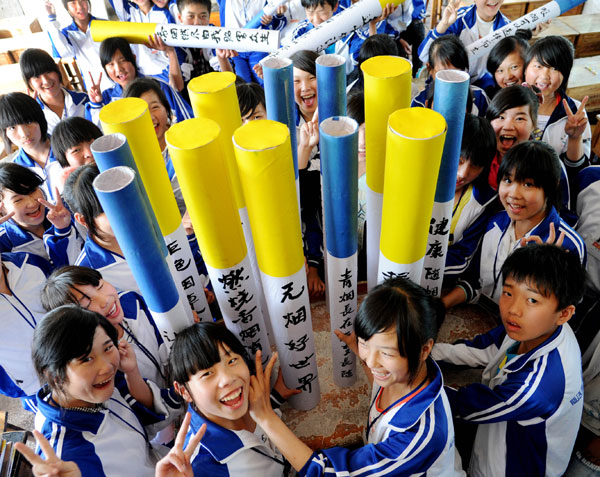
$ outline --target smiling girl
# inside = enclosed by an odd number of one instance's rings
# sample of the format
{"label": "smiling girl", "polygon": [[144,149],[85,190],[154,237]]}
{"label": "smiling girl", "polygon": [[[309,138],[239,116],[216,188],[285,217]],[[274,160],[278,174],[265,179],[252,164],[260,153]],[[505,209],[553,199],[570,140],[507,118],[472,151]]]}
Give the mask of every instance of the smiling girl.
{"label": "smiling girl", "polygon": [[502,39],[493,47],[488,57],[487,64],[487,70],[493,77],[497,88],[501,89],[507,87],[521,84],[524,78],[524,65],[529,47],[528,39],[531,38],[531,30],[517,30],[516,34]]}

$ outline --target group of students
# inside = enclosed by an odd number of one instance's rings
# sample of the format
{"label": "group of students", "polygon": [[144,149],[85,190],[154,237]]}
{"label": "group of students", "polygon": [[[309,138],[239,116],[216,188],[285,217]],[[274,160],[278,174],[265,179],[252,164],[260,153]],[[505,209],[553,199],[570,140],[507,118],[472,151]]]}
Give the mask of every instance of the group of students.
{"label": "group of students", "polygon": [[[170,48],[154,37],[144,47],[113,37],[98,44],[91,41],[89,0],[63,0],[74,23],[60,30],[52,3],[48,0],[46,24],[58,56],[75,56],[87,80],[87,94],[63,88],[56,62],[44,50],[28,49],[20,57],[21,70],[30,94],[12,93],[0,97],[0,131],[7,151],[18,148],[11,161],[0,164],[0,310],[5,324],[0,339],[0,392],[20,400],[33,413],[43,459],[23,449],[40,475],[289,475],[293,469],[301,475],[464,475],[463,466],[472,476],[581,475],[577,467],[600,472],[599,335],[595,316],[600,295],[600,166],[591,165],[590,130],[584,104],[567,96],[566,88],[573,63],[573,46],[562,37],[547,36],[530,45],[526,31],[499,41],[486,59],[470,65],[464,45],[508,23],[496,3],[479,0],[462,10],[451,0],[439,25],[426,36],[422,23],[425,5],[409,0],[333,45],[330,50],[347,56],[348,114],[359,123],[359,245],[364,259],[366,180],[364,93],[360,64],[373,56],[410,54],[424,62],[428,76],[424,91],[414,91],[413,106],[432,107],[435,73],[445,69],[469,71],[472,81],[465,117],[442,298],[432,298],[419,286],[397,276],[370,290],[357,313],[353,335],[335,334],[356,353],[373,387],[363,448],[312,450],[300,441],[273,410],[294,393],[278,378],[273,390],[269,389],[275,357],[263,368],[259,351],[253,359],[235,336],[219,324],[197,323],[178,334],[169,352],[146,305],[91,183],[99,173],[90,146],[102,133],[97,115],[102,106],[121,97],[136,96],[146,101],[201,276],[207,275],[166,146],[165,134],[171,124],[193,116],[184,90],[188,80],[217,68],[238,73],[237,92],[243,122],[267,118],[258,53]],[[323,296],[323,239],[315,51],[301,51],[293,55],[301,214],[308,285],[312,297]],[[208,25],[211,7],[207,0],[112,0],[120,19]],[[496,311],[502,325],[470,342],[434,343],[446,309],[475,299]],[[294,39],[348,6],[331,0],[302,0],[306,19],[294,25],[298,8],[292,4],[261,20],[262,28],[292,29]],[[457,390],[445,387],[437,362],[485,368],[482,381]],[[230,0],[221,3],[222,24],[243,27],[263,6],[261,2]],[[173,444],[175,426],[187,406],[189,411]],[[207,302],[215,301],[209,281],[205,279]]]}

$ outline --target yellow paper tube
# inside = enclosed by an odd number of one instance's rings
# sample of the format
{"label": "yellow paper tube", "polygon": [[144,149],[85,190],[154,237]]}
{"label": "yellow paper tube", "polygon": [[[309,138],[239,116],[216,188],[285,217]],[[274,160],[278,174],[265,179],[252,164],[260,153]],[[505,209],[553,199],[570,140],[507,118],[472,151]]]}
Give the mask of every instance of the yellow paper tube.
{"label": "yellow paper tube", "polygon": [[181,225],[181,218],[168,176],[164,161],[148,109],[147,103],[139,98],[123,98],[108,104],[101,109],[99,116],[104,134],[121,133],[126,136],[158,223],[163,235],[170,235]]}
{"label": "yellow paper tube", "polygon": [[302,266],[304,262],[300,222],[296,192],[289,131],[286,125],[272,120],[259,120],[247,123],[235,132],[233,138],[241,182],[254,237],[257,260],[262,272],[273,277],[284,277],[296,273]]}
{"label": "yellow paper tube", "polygon": [[198,231],[197,237],[205,262],[210,266],[217,269],[229,268],[240,263],[247,254],[246,245],[234,197],[227,167],[223,160],[224,153],[223,138],[220,134],[221,130],[216,122],[206,118],[197,118],[183,121],[172,126],[165,134],[169,150],[192,222]]}
{"label": "yellow paper tube", "polygon": [[93,20],[90,25],[92,38],[95,42],[101,42],[108,38],[118,36],[123,38],[130,43],[146,43],[148,40],[148,36],[152,36],[155,34],[157,23],[148,23],[126,22],[128,27],[124,28],[124,22],[118,21],[113,21]]}
{"label": "yellow paper tube", "polygon": [[214,120],[221,128],[226,161],[230,172],[234,195],[238,208],[243,208],[245,203],[241,188],[240,181],[231,139],[235,130],[242,125],[241,117],[235,83],[236,75],[231,72],[212,72],[192,79],[188,85],[188,90],[193,111],[196,118],[208,118]]}
{"label": "yellow paper tube", "polygon": [[446,122],[443,116],[435,111],[423,108],[407,108],[394,112],[389,118],[387,140],[384,193],[380,246],[381,252],[387,260],[397,264],[413,264],[424,257],[439,168],[446,132]]}
{"label": "yellow paper tube", "polygon": [[412,64],[404,58],[393,56],[377,56],[364,61],[361,66],[364,77],[365,106],[367,176],[367,184],[372,191],[382,193],[384,172],[387,125],[389,115],[396,110],[410,107],[410,99],[412,72]]}

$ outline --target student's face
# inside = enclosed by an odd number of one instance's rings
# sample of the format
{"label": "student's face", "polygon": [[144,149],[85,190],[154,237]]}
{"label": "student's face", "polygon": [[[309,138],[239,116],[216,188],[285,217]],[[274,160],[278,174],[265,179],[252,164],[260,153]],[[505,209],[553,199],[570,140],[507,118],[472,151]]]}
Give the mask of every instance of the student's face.
{"label": "student's face", "polygon": [[104,402],[110,398],[114,389],[114,378],[120,362],[119,351],[102,327],[98,326],[94,335],[92,348],[89,354],[70,361],[66,369],[66,381],[64,385],[65,398],[60,400],[63,407],[87,406]]}
{"label": "student's face", "polygon": [[505,281],[499,303],[500,315],[504,326],[509,337],[521,343],[518,350],[519,353],[525,353],[540,345],[549,338],[558,326],[563,324],[571,317],[574,307],[570,306],[562,310],[557,310],[558,300],[553,294],[548,297],[543,296],[535,285],[529,282],[518,283],[509,276]]}
{"label": "student's face", "polygon": [[226,428],[232,428],[232,422],[244,417],[248,410],[248,397],[250,377],[249,369],[243,357],[221,344],[219,348],[220,361],[208,369],[200,370],[191,377],[187,384],[189,391],[183,390],[184,398],[189,402],[193,401],[200,412],[208,419]]}
{"label": "student's face", "polygon": [[312,119],[312,117],[317,108],[317,83],[316,76],[303,70],[297,68],[293,68],[294,86],[294,93],[295,101],[303,117],[308,120]]}
{"label": "student's face", "polygon": [[507,55],[494,73],[494,77],[499,87],[502,88],[519,84],[523,81],[523,70],[524,62],[521,56],[516,50]]}
{"label": "student's face", "polygon": [[60,78],[56,72],[52,71],[53,72],[47,72],[35,77],[30,78],[29,83],[30,87],[45,103],[54,98],[62,98],[63,93],[61,87]]}
{"label": "student's face", "polygon": [[555,68],[542,65],[537,59],[533,59],[528,65],[525,74],[525,80],[528,84],[536,86],[540,90],[544,97],[552,97],[564,80],[562,73]]}
{"label": "student's face", "polygon": [[527,179],[522,182],[518,182],[513,179],[513,173],[503,178],[500,182],[498,190],[498,194],[501,202],[511,220],[518,221],[527,221],[534,225],[540,222],[546,216],[546,198],[543,189],[535,186],[533,180]]}
{"label": "student's face", "polygon": [[0,212],[4,215],[14,212],[13,220],[23,228],[28,229],[32,227],[36,227],[43,223],[45,216],[45,206],[38,202],[38,199],[44,198],[42,191],[39,188],[30,194],[26,195],[18,194],[8,189],[4,189],[2,202],[0,202]]}
{"label": "student's face", "polygon": [[6,128],[6,134],[8,138],[16,147],[25,149],[26,151],[37,147],[41,141],[41,130],[39,124],[35,122],[31,123],[25,124],[20,124]]}
{"label": "student's face", "polygon": [[77,21],[84,22],[88,21],[89,17],[89,10],[90,6],[87,0],[70,0],[67,4],[67,10],[71,17]]}
{"label": "student's face", "polygon": [[358,349],[360,359],[366,363],[370,370],[376,383],[383,388],[389,388],[392,393],[395,388],[406,386],[409,382],[409,368],[407,358],[400,356],[398,348],[398,338],[395,329],[391,328],[383,332],[377,333],[367,340],[358,339]]}
{"label": "student's face", "polygon": [[488,22],[493,20],[498,12],[503,3],[503,0],[475,0],[476,7],[477,13],[482,20]]}
{"label": "student's face", "polygon": [[263,119],[267,119],[267,115],[266,110],[263,104],[259,103],[255,108],[255,109],[246,114],[242,119],[242,124],[245,124],[250,121]]}
{"label": "student's face", "polygon": [[194,3],[188,3],[179,14],[179,19],[183,24],[188,25],[198,25],[205,26],[209,25],[210,19],[210,13],[205,5]]}
{"label": "student's face", "polygon": [[134,80],[136,76],[135,65],[134,65],[124,57],[120,50],[117,50],[112,57],[111,61],[105,65],[106,72],[111,80],[118,84],[124,89],[130,82]]}
{"label": "student's face", "polygon": [[155,92],[150,90],[142,94],[140,98],[147,102],[154,129],[159,140],[159,142],[164,141],[164,136],[170,125],[168,112],[165,108]]}
{"label": "student's face", "polygon": [[481,173],[483,171],[483,167],[474,165],[470,161],[466,159],[461,156],[459,159],[459,165],[457,175],[455,190],[457,192],[463,189],[473,182]]}
{"label": "student's face", "polygon": [[94,158],[91,149],[91,144],[95,141],[92,138],[91,140],[80,143],[70,148],[65,151],[65,157],[69,165],[73,167],[77,167],[94,162]]}
{"label": "student's face", "polygon": [[332,17],[334,12],[337,8],[337,2],[335,8],[332,8],[331,5],[327,4],[320,5],[315,7],[305,8],[306,17],[313,26],[317,26],[322,23],[326,21]]}
{"label": "student's face", "polygon": [[84,308],[98,313],[102,315],[116,328],[123,322],[124,315],[116,289],[109,283],[101,279],[98,286],[88,285],[76,285],[72,286],[70,291],[77,300],[77,303]]}
{"label": "student's face", "polygon": [[358,159],[359,163],[366,161],[366,127],[364,122],[358,127]]}
{"label": "student's face", "polygon": [[160,8],[164,8],[168,5],[169,1],[167,0],[152,0],[154,4],[155,5]]}
{"label": "student's face", "polygon": [[498,118],[492,120],[491,124],[496,134],[497,144],[497,151],[502,158],[506,152],[515,145],[520,143],[529,139],[535,127],[531,117],[529,104],[509,109],[500,114]]}

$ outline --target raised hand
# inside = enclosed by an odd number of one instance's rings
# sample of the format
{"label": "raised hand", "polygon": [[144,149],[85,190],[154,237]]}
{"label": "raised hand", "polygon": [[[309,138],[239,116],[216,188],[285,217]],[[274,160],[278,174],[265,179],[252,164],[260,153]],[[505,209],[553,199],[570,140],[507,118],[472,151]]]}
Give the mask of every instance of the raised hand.
{"label": "raised hand", "polygon": [[196,434],[191,437],[186,448],[184,450],[184,444],[191,420],[191,414],[188,412],[185,417],[175,439],[175,444],[168,454],[157,463],[155,471],[155,477],[193,477],[193,471],[190,460],[195,450],[199,444],[206,430],[206,424],[203,424]]}
{"label": "raised hand", "polygon": [[15,212],[13,211],[6,215],[2,216],[0,216],[0,225],[5,222],[7,221],[15,215]]}
{"label": "raised hand", "polygon": [[64,206],[60,195],[57,188],[55,187],[56,204],[53,204],[44,199],[40,198],[39,197],[38,202],[45,206],[48,210],[46,217],[57,229],[67,229],[71,223],[71,215],[68,209]]}
{"label": "raised hand", "polygon": [[567,117],[564,130],[567,135],[571,138],[579,138],[585,130],[588,123],[587,115],[585,111],[585,106],[589,98],[588,96],[585,96],[579,107],[574,114],[565,99],[563,99],[563,104]]}
{"label": "raised hand", "polygon": [[95,82],[92,76],[91,72],[89,72],[89,76],[91,81],[91,85],[88,89],[88,96],[91,102],[96,103],[102,103],[103,99],[102,96],[102,92],[100,87],[100,83],[102,78],[102,73],[101,71],[97,81]]}
{"label": "raised hand", "polygon": [[145,45],[149,48],[156,50],[163,51],[168,54],[173,51],[174,51],[174,47],[165,44],[161,37],[156,34],[148,36],[148,40]]}
{"label": "raised hand", "polygon": [[131,344],[124,341],[119,341],[118,348],[120,356],[120,363],[119,368],[123,373],[127,374],[138,370],[137,360],[133,348]]}
{"label": "raised hand", "polygon": [[341,330],[337,329],[334,332],[337,338],[348,346],[349,349],[358,357],[358,346],[356,334],[355,335],[354,331],[349,334],[344,334]]}
{"label": "raised hand", "polygon": [[265,14],[261,16],[261,24],[265,26],[269,25],[272,21],[274,16]]}
{"label": "raised hand", "polygon": [[283,376],[281,372],[281,368],[279,368],[277,378],[274,386],[274,390],[278,392],[283,399],[288,400],[291,396],[296,395],[302,392],[301,390],[287,387],[284,381]]}
{"label": "raised hand", "polygon": [[267,417],[268,414],[273,412],[270,401],[270,379],[273,367],[277,358],[277,351],[273,354],[266,367],[263,372],[262,359],[262,352],[258,350],[255,357],[256,371],[256,375],[250,376],[249,410],[252,418],[257,422],[261,419]]}
{"label": "raised hand", "polygon": [[531,242],[538,244],[542,244],[544,243],[555,245],[561,247],[564,241],[565,236],[565,232],[561,231],[557,239],[556,236],[556,232],[555,228],[554,223],[550,223],[549,230],[549,234],[546,242],[543,241],[540,236],[534,235],[527,237],[523,237],[520,242],[520,246],[524,246]]}
{"label": "raised hand", "polygon": [[45,0],[44,3],[45,8],[48,15],[56,15],[56,10],[54,5],[52,1],[50,0]]}
{"label": "raised hand", "polygon": [[455,22],[457,18],[457,14],[460,2],[460,0],[449,0],[448,5],[443,9],[442,17],[440,21],[436,27],[436,31],[441,34],[445,33],[448,28]]}
{"label": "raised hand", "polygon": [[36,477],[48,477],[52,476],[59,477],[81,477],[81,473],[79,468],[75,462],[66,462],[59,459],[46,438],[38,431],[34,429],[33,433],[37,442],[47,459],[45,460],[34,452],[30,447],[22,443],[16,443],[15,447],[29,462],[32,466],[33,475]]}

